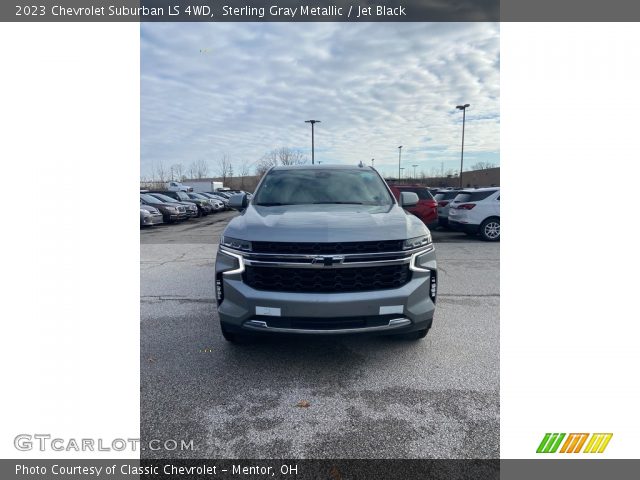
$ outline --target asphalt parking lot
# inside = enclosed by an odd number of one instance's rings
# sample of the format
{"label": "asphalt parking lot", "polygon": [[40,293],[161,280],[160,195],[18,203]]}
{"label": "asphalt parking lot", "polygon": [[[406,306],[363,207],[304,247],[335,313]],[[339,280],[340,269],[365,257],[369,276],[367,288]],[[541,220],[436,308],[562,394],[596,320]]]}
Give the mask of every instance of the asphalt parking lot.
{"label": "asphalt parking lot", "polygon": [[216,244],[228,220],[237,213],[225,212],[175,225],[163,225],[141,230],[141,441],[155,439],[193,440],[194,450],[179,451],[149,450],[141,452],[143,458],[479,458],[499,457],[499,243],[489,243],[454,232],[433,232],[439,264],[439,296],[433,327],[423,341],[409,341],[386,337],[270,337],[238,345],[227,344],[219,332],[213,284]]}

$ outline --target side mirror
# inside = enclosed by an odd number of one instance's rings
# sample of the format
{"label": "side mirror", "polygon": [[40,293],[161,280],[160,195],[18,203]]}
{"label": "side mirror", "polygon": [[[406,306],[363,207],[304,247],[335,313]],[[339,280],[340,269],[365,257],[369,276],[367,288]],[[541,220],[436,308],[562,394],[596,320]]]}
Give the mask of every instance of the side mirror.
{"label": "side mirror", "polygon": [[236,194],[231,196],[229,200],[228,207],[241,211],[245,209],[248,205],[248,200],[246,194],[242,193],[243,194]]}
{"label": "side mirror", "polygon": [[419,200],[418,195],[414,192],[400,192],[400,199],[399,203],[403,208],[415,206],[417,205]]}

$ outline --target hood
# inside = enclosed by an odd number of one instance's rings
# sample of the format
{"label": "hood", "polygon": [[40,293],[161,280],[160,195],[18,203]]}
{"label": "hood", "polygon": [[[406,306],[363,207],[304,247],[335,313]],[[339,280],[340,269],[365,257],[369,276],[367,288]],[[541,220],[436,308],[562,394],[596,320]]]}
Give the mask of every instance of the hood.
{"label": "hood", "polygon": [[327,242],[341,242],[406,239],[426,234],[429,229],[416,217],[407,213],[396,204],[389,206],[345,205],[316,205],[256,206],[251,205],[239,216],[231,220],[224,232],[226,236],[250,241]]}
{"label": "hood", "polygon": [[150,213],[155,214],[159,213],[159,210],[155,207],[148,205],[142,205],[141,203],[140,208],[142,210],[144,210]]}

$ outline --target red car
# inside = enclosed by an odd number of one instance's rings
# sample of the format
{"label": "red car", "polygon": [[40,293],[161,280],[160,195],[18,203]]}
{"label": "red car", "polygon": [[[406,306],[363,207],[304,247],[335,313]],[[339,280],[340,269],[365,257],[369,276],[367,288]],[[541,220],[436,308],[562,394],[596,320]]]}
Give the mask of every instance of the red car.
{"label": "red car", "polygon": [[399,199],[401,192],[413,192],[418,195],[419,201],[415,207],[408,207],[406,210],[421,219],[428,228],[435,228],[438,224],[438,220],[437,203],[427,187],[417,185],[395,184],[393,185],[389,185],[396,199]]}

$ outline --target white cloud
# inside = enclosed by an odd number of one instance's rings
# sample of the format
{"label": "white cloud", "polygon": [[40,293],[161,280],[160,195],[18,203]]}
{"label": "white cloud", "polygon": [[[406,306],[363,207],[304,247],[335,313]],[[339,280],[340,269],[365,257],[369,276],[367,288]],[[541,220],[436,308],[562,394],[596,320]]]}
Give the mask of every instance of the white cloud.
{"label": "white cloud", "polygon": [[392,174],[397,164],[397,145],[403,145],[403,164],[418,164],[426,171],[445,163],[445,168],[456,168],[460,157],[461,114],[454,105],[469,102],[465,137],[465,165],[472,165],[474,159],[499,163],[499,25],[491,23],[213,23],[209,24],[147,23],[141,26],[141,173],[149,176],[155,163],[188,165],[195,160],[206,159],[213,174],[217,160],[226,152],[237,166],[244,160],[256,161],[267,151],[284,145],[310,152],[310,126],[303,121],[315,117],[323,122],[316,126],[316,159],[329,163],[356,163],[376,158],[376,166]]}

